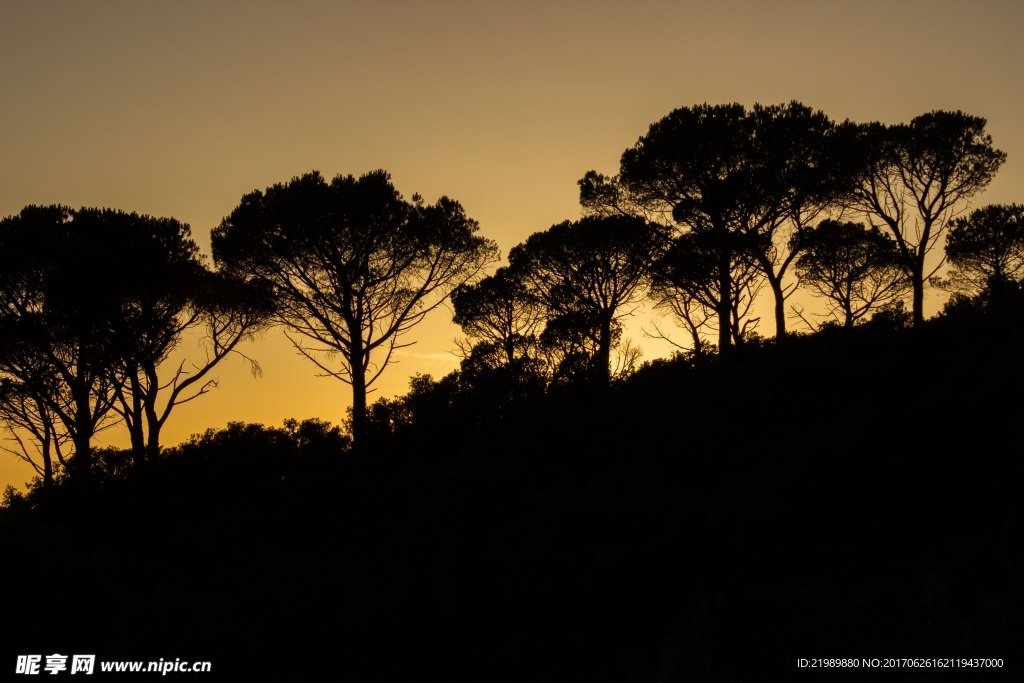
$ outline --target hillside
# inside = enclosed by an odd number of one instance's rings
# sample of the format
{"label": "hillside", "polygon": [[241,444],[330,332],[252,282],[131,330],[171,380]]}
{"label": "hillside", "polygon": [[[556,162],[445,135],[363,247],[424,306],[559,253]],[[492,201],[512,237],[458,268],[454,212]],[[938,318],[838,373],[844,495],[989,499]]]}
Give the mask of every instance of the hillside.
{"label": "hillside", "polygon": [[264,672],[289,680],[400,681],[650,681],[877,680],[861,668],[815,671],[797,668],[797,658],[1003,658],[1004,668],[888,670],[885,680],[1020,680],[1024,562],[1021,449],[1022,315],[965,309],[912,330],[883,321],[791,339],[783,346],[752,344],[725,358],[676,359],[648,365],[606,393],[573,388],[499,404],[483,389],[422,380],[402,423],[377,435],[372,452],[351,454],[337,430],[311,422],[285,429],[237,424],[169,451],[140,476],[119,476],[114,453],[106,453],[107,473],[89,488],[61,485],[49,497],[9,498],[0,520],[10,625],[4,649],[13,654],[96,653],[103,659],[209,659],[215,674]]}

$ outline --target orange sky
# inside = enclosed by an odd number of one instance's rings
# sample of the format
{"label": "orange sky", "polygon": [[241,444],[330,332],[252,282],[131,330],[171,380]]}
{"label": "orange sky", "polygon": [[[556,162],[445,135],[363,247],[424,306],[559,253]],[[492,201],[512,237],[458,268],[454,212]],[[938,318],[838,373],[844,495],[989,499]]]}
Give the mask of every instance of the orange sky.
{"label": "orange sky", "polygon": [[[476,2],[449,0],[426,2],[20,1],[0,0],[0,216],[13,215],[29,204],[100,206],[176,218],[190,224],[197,242],[208,251],[210,230],[249,192],[315,169],[328,177],[385,168],[407,198],[417,191],[432,202],[442,193],[459,200],[504,253],[530,234],[579,215],[576,181],[589,169],[615,174],[620,153],[675,107],[704,103],[778,103],[796,99],[839,120],[903,122],[932,109],[958,109],[987,118],[994,141],[1009,157],[991,187],[973,203],[1024,202],[1024,91],[1019,87],[1024,57],[1024,5],[1016,0],[977,0],[969,5],[935,0],[842,3],[792,1]],[[287,417],[340,420],[350,392],[336,380],[316,379],[312,365],[296,356],[278,330],[246,350],[263,364],[264,376],[255,380],[241,361],[230,361],[220,370],[221,388],[174,413],[164,433],[168,445],[232,419],[278,425]],[[403,393],[415,371],[442,375],[456,367],[452,340],[459,332],[441,311],[413,335],[418,340],[381,379],[376,397]],[[0,453],[0,485],[24,483],[33,472],[10,456]],[[665,350],[632,333],[651,359]],[[100,441],[120,444],[122,428],[113,428]]]}

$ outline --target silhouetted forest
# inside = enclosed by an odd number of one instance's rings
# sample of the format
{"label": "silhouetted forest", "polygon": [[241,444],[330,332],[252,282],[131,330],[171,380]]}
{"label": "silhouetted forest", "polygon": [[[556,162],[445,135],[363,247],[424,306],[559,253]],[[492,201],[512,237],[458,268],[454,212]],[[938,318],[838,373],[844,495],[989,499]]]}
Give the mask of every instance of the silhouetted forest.
{"label": "silhouetted forest", "polygon": [[[903,125],[836,123],[796,102],[778,106],[705,105],[673,111],[626,151],[615,177],[590,171],[579,182],[584,216],[531,235],[491,274],[498,250],[454,199],[403,199],[385,171],[326,180],[316,172],[248,194],[213,232],[213,268],[199,254],[186,224],[113,210],[32,206],[0,223],[0,415],[14,441],[10,452],[32,463],[39,475],[25,494],[8,487],[0,514],[11,622],[6,647],[13,652],[90,652],[106,659],[211,660],[216,673],[302,680],[631,681],[874,680],[861,668],[799,669],[798,658],[1002,658],[1003,667],[888,671],[897,680],[1019,680],[1024,590],[1020,387],[1024,378],[1024,206],[967,207],[1006,158],[984,132],[985,120],[958,112],[931,112]],[[236,422],[168,448],[159,436],[174,407],[209,392],[217,363],[270,326],[281,326],[314,367],[352,386],[352,410],[342,422],[288,420],[281,427]],[[367,403],[367,391],[421,319],[448,301],[463,332],[460,369],[445,377],[415,376],[406,395]],[[674,358],[641,363],[623,323],[642,301],[650,301],[687,336]],[[184,334],[202,331],[206,345],[198,360],[167,365]],[[774,308],[774,337],[759,335],[752,307],[763,287]],[[95,431],[112,425],[129,430],[131,448],[95,448]],[[926,320],[921,303],[926,285],[951,293],[941,314]],[[820,299],[817,313],[789,303],[798,286]]]}
{"label": "silhouetted forest", "polygon": [[[1012,312],[997,317],[973,305],[909,330],[886,320],[794,338],[786,347],[753,346],[730,358],[677,359],[648,365],[604,394],[567,390],[507,404],[503,377],[482,378],[472,386],[419,378],[389,425],[377,420],[373,453],[346,454],[346,436],[322,422],[275,427],[238,423],[167,450],[140,475],[125,475],[126,452],[101,451],[92,487],[63,483],[49,496],[9,497],[1,521],[8,557],[9,648],[30,652],[43,632],[51,646],[129,659],[168,655],[212,660],[219,671],[269,671],[285,677],[330,676],[339,680],[648,681],[687,680],[866,680],[862,670],[833,670],[824,678],[796,670],[797,657],[1004,657],[1006,669],[979,671],[900,670],[898,680],[1015,680],[1024,609],[1019,404],[1012,391],[1024,378],[1019,342],[1024,310],[1018,297]],[[721,429],[729,430],[729,450],[717,450]]]}

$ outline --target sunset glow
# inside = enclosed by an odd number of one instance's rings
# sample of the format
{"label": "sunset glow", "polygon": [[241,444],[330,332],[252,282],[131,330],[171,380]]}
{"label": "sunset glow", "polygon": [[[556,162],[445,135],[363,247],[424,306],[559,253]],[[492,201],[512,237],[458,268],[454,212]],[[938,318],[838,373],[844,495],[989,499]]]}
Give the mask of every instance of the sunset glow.
{"label": "sunset glow", "polygon": [[[1024,94],[1018,85],[1024,58],[1024,5],[1011,0],[980,0],[968,11],[947,0],[857,3],[642,0],[638,2],[326,2],[5,2],[0,3],[0,216],[12,216],[31,203],[113,208],[184,221],[208,258],[211,232],[245,194],[317,169],[326,178],[386,169],[406,199],[419,192],[430,203],[445,195],[458,200],[480,225],[480,234],[499,243],[502,257],[531,234],[580,215],[577,181],[590,169],[615,174],[622,151],[673,108],[703,103],[773,104],[797,100],[839,121],[898,123],[935,109],[960,110],[988,119],[988,133],[1009,159],[974,205],[1024,202]],[[278,426],[288,418],[342,421],[350,393],[335,379],[321,378],[276,328],[242,350],[263,368],[258,378],[241,357],[218,367],[219,388],[176,411],[164,433],[167,446],[235,420]],[[438,310],[412,334],[417,344],[399,351],[369,400],[404,393],[416,372],[440,377],[458,368],[450,311]],[[34,471],[8,454],[0,454],[0,484],[22,487]],[[669,352],[641,335],[652,314],[639,311],[630,335],[649,359]],[[125,445],[123,428],[115,425],[97,437],[101,445]],[[928,306],[934,314],[942,299],[931,293]]]}

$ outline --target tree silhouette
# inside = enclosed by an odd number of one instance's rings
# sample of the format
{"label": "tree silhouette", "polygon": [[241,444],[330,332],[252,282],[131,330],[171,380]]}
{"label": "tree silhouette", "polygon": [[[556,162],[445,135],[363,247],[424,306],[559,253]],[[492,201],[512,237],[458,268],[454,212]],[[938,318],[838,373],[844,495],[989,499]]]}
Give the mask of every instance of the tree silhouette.
{"label": "tree silhouette", "polygon": [[[136,267],[140,269],[140,286],[133,289],[121,322],[130,342],[114,371],[118,377],[114,384],[118,403],[114,408],[124,419],[130,434],[135,467],[155,458],[160,450],[160,433],[176,406],[194,400],[216,386],[217,380],[209,374],[222,360],[236,351],[239,344],[262,330],[272,313],[272,305],[267,288],[225,274],[209,272],[198,258],[198,252],[188,235],[188,226],[179,224],[159,238],[154,231],[144,237],[147,243],[134,249]],[[172,369],[170,378],[161,378],[162,367],[189,332],[202,332],[205,356],[197,362],[184,358]],[[260,369],[255,362],[247,358],[256,374]]]}
{"label": "tree silhouette", "polygon": [[[650,336],[664,340],[681,350],[698,356],[709,350],[703,335],[704,329],[714,329],[713,323],[716,307],[703,302],[702,298],[679,286],[674,285],[669,279],[657,275],[652,282],[651,297],[657,310],[666,312],[674,318],[675,322],[686,330],[690,337],[690,347],[673,341],[653,320],[654,332]],[[696,281],[682,280],[687,284],[697,285]]]}
{"label": "tree silhouette", "polygon": [[797,289],[797,282],[787,283],[787,271],[799,254],[803,242],[798,238],[815,221],[832,212],[852,188],[854,179],[853,166],[845,155],[842,138],[836,134],[836,125],[824,114],[794,101],[786,105],[766,106],[755,104],[751,112],[754,122],[753,143],[757,149],[754,154],[768,160],[768,164],[774,171],[768,196],[762,209],[764,217],[755,229],[761,238],[753,242],[752,254],[765,277],[773,294],[776,338],[781,340],[786,334],[785,300]]}
{"label": "tree silhouette", "polygon": [[[174,406],[206,392],[210,385],[193,386],[253,328],[255,308],[239,299],[239,287],[205,270],[187,226],[171,218],[158,218],[108,209],[52,207],[29,207],[0,224],[0,256],[7,266],[0,280],[1,324],[6,332],[1,355],[5,390],[0,406],[8,424],[31,433],[42,456],[44,486],[52,469],[50,450],[63,463],[62,445],[69,439],[73,445],[72,465],[80,473],[89,472],[92,436],[116,412],[127,422],[136,464],[159,451],[159,432]],[[189,372],[180,364],[170,382],[160,381],[159,368],[186,331],[205,323],[211,348],[204,362]],[[157,399],[163,389],[170,390],[163,405]]]}
{"label": "tree silhouette", "polygon": [[985,132],[986,119],[955,111],[933,111],[916,117],[907,125],[885,126],[879,123],[844,126],[853,153],[859,157],[858,181],[849,200],[850,205],[872,218],[879,218],[892,234],[903,257],[902,261],[913,288],[912,311],[915,327],[923,322],[924,284],[942,264],[928,265],[928,256],[939,244],[950,221],[962,210],[965,202],[986,187],[1006,158],[1005,153],[993,147],[990,135]]}
{"label": "tree silhouette", "polygon": [[[329,183],[316,171],[244,196],[240,204],[212,233],[214,259],[230,271],[252,277],[274,288],[278,319],[297,335],[289,337],[297,350],[323,372],[353,386],[352,422],[353,446],[362,447],[366,434],[366,392],[390,362],[394,350],[405,345],[404,336],[459,285],[472,280],[497,258],[497,244],[476,235],[478,226],[455,200],[443,197],[430,206],[415,194],[411,203],[404,200],[383,170],[357,177],[339,175]],[[333,365],[332,354],[340,355],[340,367]]]}
{"label": "tree silhouette", "polygon": [[61,387],[52,376],[37,374],[29,381],[16,379],[9,376],[0,379],[0,417],[16,447],[3,447],[11,454],[30,465],[38,473],[44,489],[52,488],[58,468],[67,468],[67,459],[64,451],[68,438],[67,432],[62,429],[58,416],[44,397],[60,395]]}
{"label": "tree silhouette", "polygon": [[[694,352],[699,353],[706,347],[700,333],[704,326],[718,330],[721,344],[722,321],[719,316],[717,323],[709,312],[726,312],[726,329],[729,346],[739,344],[756,326],[759,320],[750,316],[752,307],[763,283],[754,252],[749,246],[757,237],[741,233],[720,233],[699,231],[682,234],[675,239],[671,247],[655,265],[651,294],[657,307],[669,310],[680,324],[690,333]],[[721,284],[726,277],[731,285],[723,291]],[[725,267],[722,262],[722,254],[728,254],[729,259]],[[725,277],[720,270],[724,268],[729,271]],[[722,246],[727,239],[729,246]]]}
{"label": "tree silhouette", "polygon": [[66,463],[62,447],[69,439],[55,406],[67,406],[69,401],[64,384],[35,342],[40,333],[45,297],[45,282],[49,270],[37,240],[41,237],[45,241],[47,226],[70,219],[70,210],[63,207],[44,207],[28,206],[17,217],[9,217],[0,222],[0,258],[4,264],[0,271],[0,415],[16,447],[7,450],[33,467],[41,478],[44,488],[52,487],[56,470],[54,457],[62,468]]}
{"label": "tree silhouette", "polygon": [[797,262],[796,269],[801,281],[830,302],[830,312],[846,327],[851,327],[873,308],[901,300],[911,287],[901,260],[901,255],[893,240],[875,228],[868,230],[862,224],[827,220],[802,236],[802,252]]}
{"label": "tree silhouette", "polygon": [[1005,205],[997,204],[976,209],[966,216],[955,219],[949,231],[945,248],[947,258],[951,265],[947,278],[940,282],[944,287],[971,295],[977,295],[991,288],[996,288],[1024,277],[1024,205],[1016,204]]}
{"label": "tree silhouette", "polygon": [[122,353],[126,337],[121,322],[124,303],[121,274],[125,253],[121,246],[130,239],[134,224],[140,217],[106,209],[82,209],[75,211],[62,206],[30,207],[0,223],[2,257],[5,273],[2,286],[4,328],[9,331],[7,349],[17,349],[2,358],[3,374],[32,396],[47,414],[73,444],[73,458],[68,462],[71,473],[80,479],[88,476],[91,464],[91,444],[93,436],[107,420],[115,402],[115,379],[110,371]]}
{"label": "tree silhouette", "polygon": [[623,216],[592,217],[573,222],[566,221],[533,235],[509,252],[510,269],[527,284],[535,297],[543,303],[548,312],[547,336],[569,343],[579,351],[586,346],[584,339],[591,338],[594,344],[593,365],[599,382],[607,387],[611,376],[611,353],[615,332],[622,318],[631,313],[627,308],[645,296],[650,279],[652,265],[664,249],[667,233],[662,226],[642,219]]}
{"label": "tree silhouette", "polygon": [[[794,288],[785,284],[786,272],[796,254],[786,251],[793,243],[788,236],[826,209],[842,184],[841,158],[830,143],[833,125],[825,115],[796,102],[774,106],[756,105],[749,111],[739,104],[679,108],[651,126],[648,133],[622,155],[619,175],[611,179],[591,171],[580,181],[581,203],[591,213],[639,214],[677,224],[681,231],[703,233],[701,252],[714,255],[718,263],[704,271],[716,273],[715,294],[719,347],[725,351],[741,333],[734,327],[735,309],[731,303],[742,297],[737,290],[750,285],[749,279],[737,284],[733,268],[744,259],[735,259],[733,251],[740,243],[768,280],[776,300],[775,315],[778,336],[785,335],[784,302]],[[739,241],[731,237],[737,233],[761,238]]]}
{"label": "tree silhouette", "polygon": [[[522,278],[506,267],[501,267],[494,274],[474,283],[465,283],[452,292],[453,320],[471,340],[476,340],[478,346],[485,345],[476,355],[492,355],[492,349],[500,358],[500,364],[512,366],[518,359],[531,357],[534,353],[538,335],[543,327],[545,313],[541,302],[530,289]],[[471,350],[463,348],[464,356],[471,356]]]}

